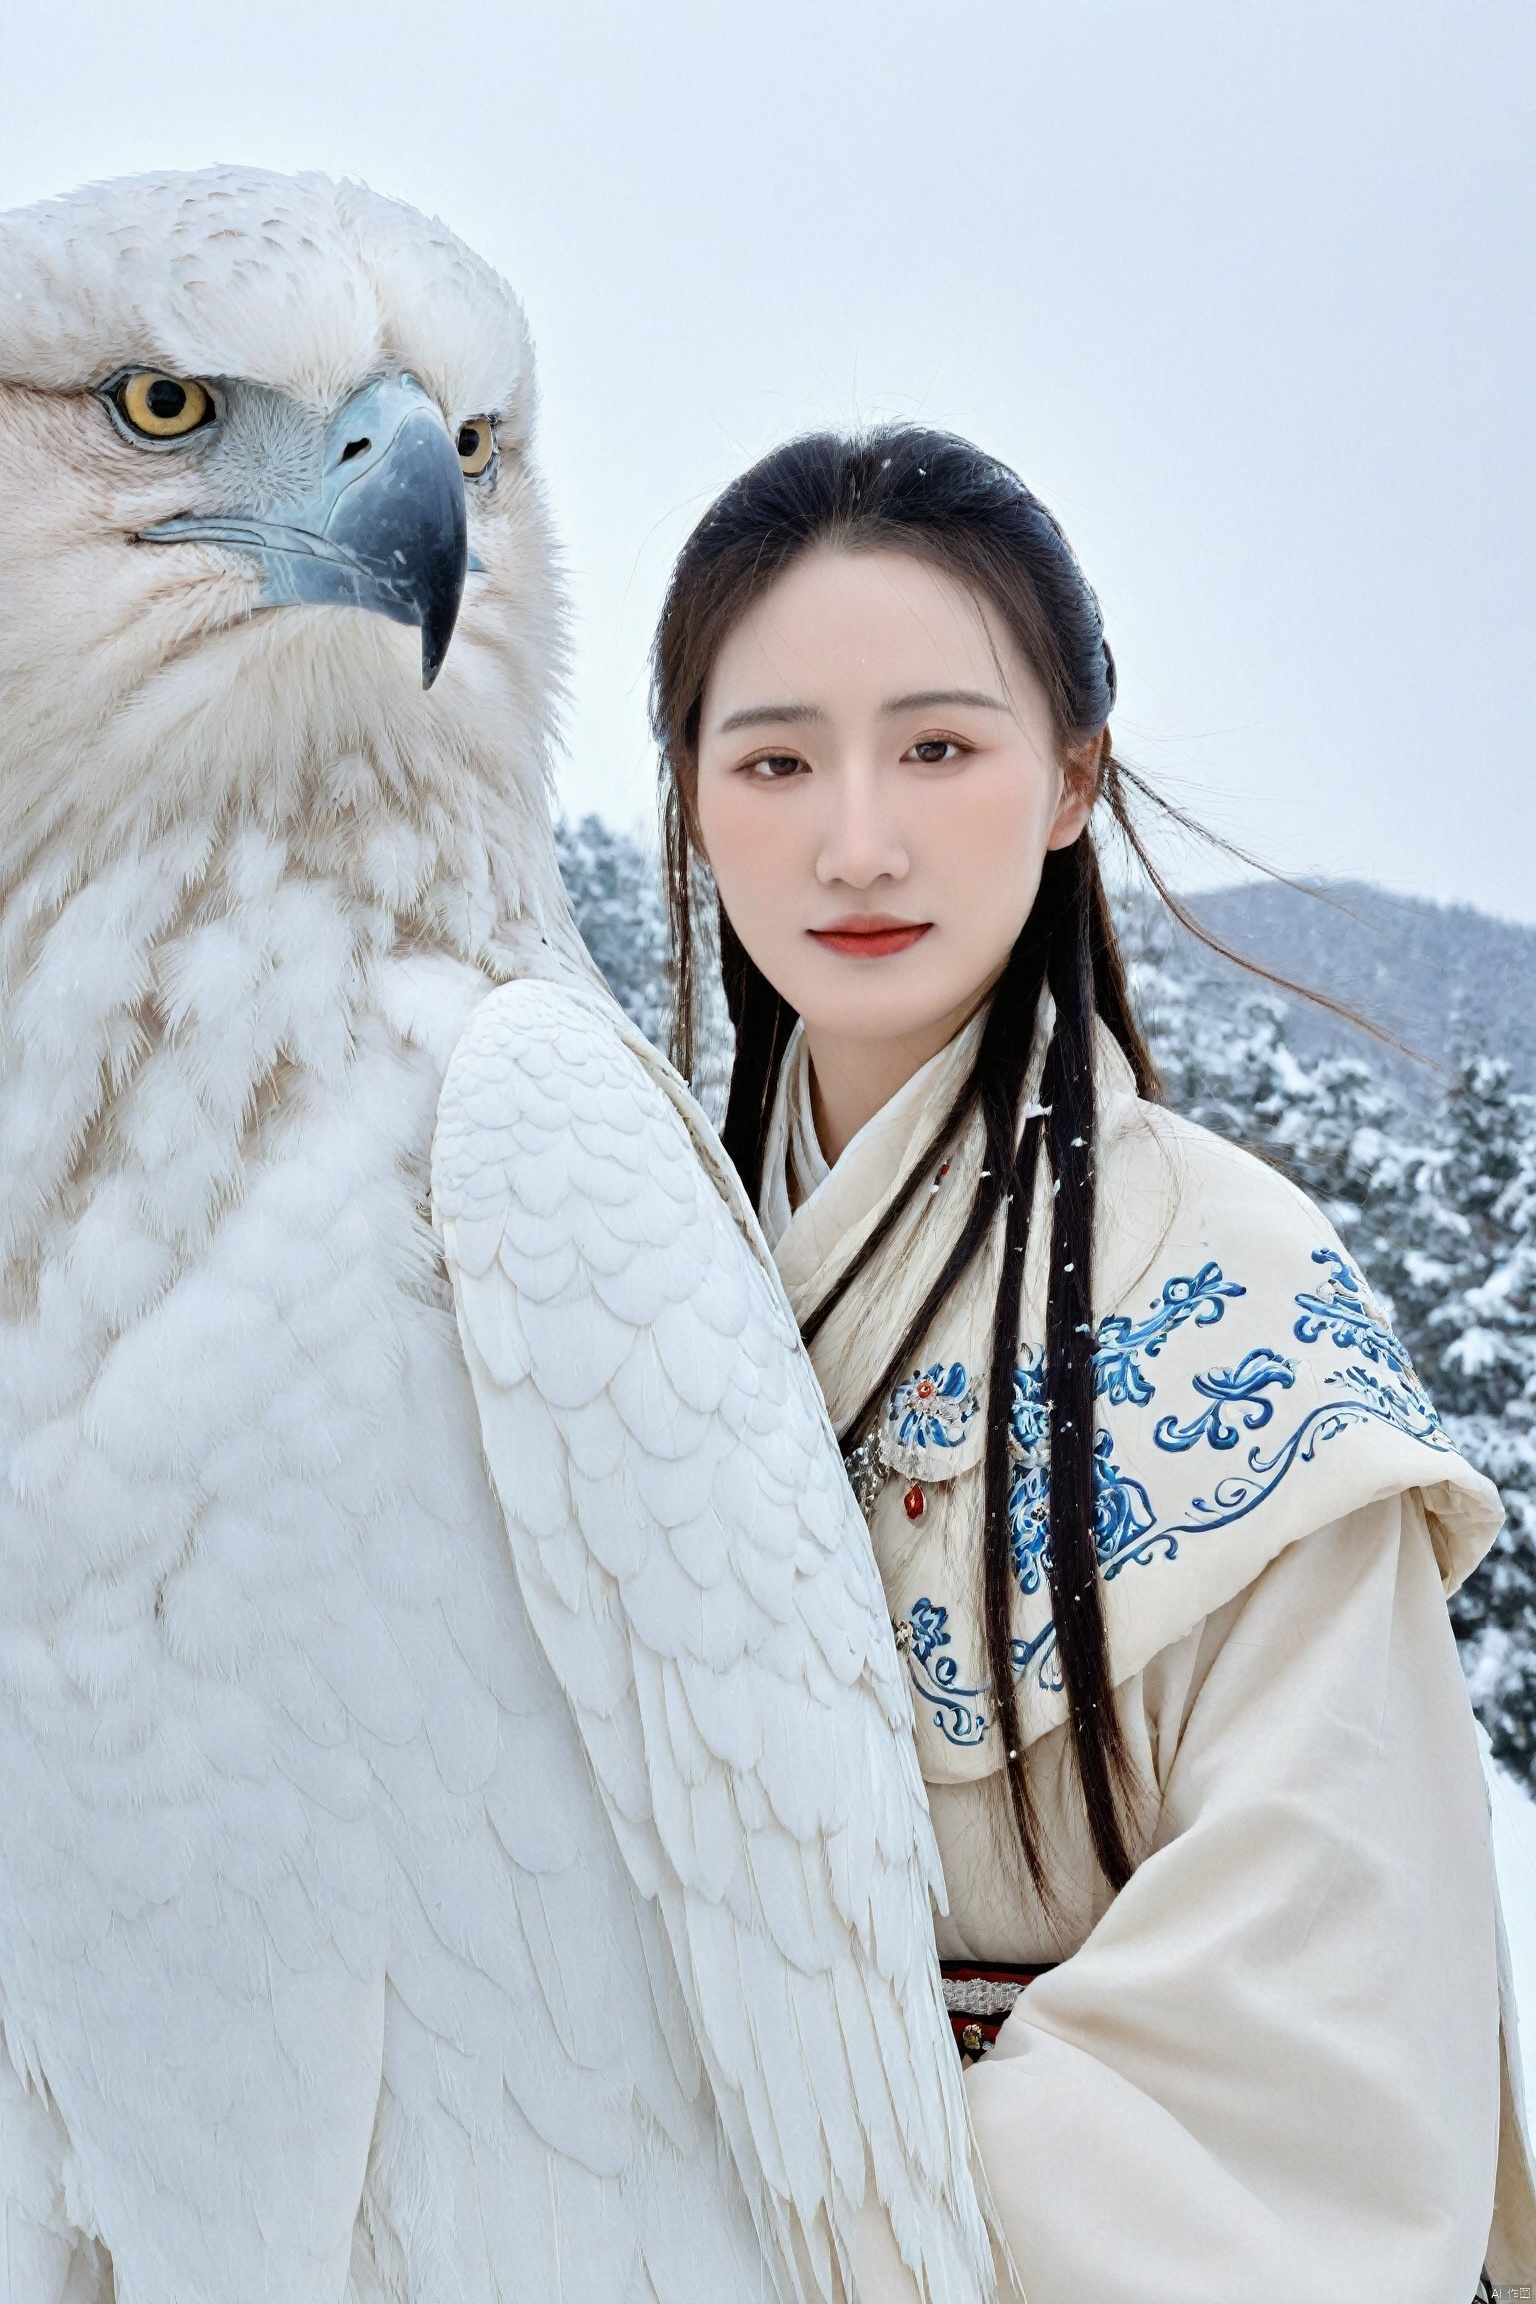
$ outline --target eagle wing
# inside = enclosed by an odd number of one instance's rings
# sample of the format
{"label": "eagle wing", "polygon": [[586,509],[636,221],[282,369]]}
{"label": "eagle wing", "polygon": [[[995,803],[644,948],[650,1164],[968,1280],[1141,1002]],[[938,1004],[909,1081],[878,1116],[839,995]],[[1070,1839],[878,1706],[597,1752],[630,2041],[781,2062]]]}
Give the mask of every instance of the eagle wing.
{"label": "eagle wing", "polygon": [[957,2304],[993,2293],[992,2252],[976,2197],[960,2074],[938,1979],[930,1901],[943,1883],[911,1737],[909,1705],[876,1566],[798,1331],[739,1186],[687,1092],[597,993],[523,981],[484,1001],[448,1067],[434,1148],[433,1195],[490,1466],[531,1620],[573,1711],[637,1891],[659,1909],[695,2033],[766,2253],[787,2295],[833,2299],[849,2282],[854,2225],[870,2193],[923,2293]]}
{"label": "eagle wing", "polygon": [[[477,1411],[418,1200],[443,1063],[485,981],[465,965],[437,959],[394,988],[391,1029],[363,1016],[343,1082],[328,1099],[310,1081],[285,1099],[305,1128],[257,1161],[198,1259],[102,1352],[81,1408],[44,1405],[108,1287],[142,1283],[133,1224],[144,1185],[133,1172],[51,1242],[42,1281],[51,1327],[12,1330],[0,1363],[0,1442],[10,1448],[0,1547],[0,2298],[18,2304],[89,2293],[175,2304],[335,2304],[345,2288],[376,2303],[767,2304],[773,2291],[687,2020],[658,1912],[636,1900],[566,1700],[530,1627],[483,1462]],[[195,1044],[160,1051],[130,1122],[193,1146]],[[310,986],[315,914],[300,914],[284,971],[329,1018],[328,986]],[[219,935],[265,936],[273,914],[252,906]]]}

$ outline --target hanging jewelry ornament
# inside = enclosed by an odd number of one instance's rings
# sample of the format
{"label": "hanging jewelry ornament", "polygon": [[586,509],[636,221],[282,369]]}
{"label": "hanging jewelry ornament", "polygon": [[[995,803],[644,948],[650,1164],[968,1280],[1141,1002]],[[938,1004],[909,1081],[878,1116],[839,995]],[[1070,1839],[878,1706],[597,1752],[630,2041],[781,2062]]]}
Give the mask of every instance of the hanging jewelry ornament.
{"label": "hanging jewelry ornament", "polygon": [[870,1520],[887,1476],[887,1469],[880,1453],[878,1428],[870,1430],[862,1441],[844,1457],[845,1469],[855,1497],[866,1520]]}
{"label": "hanging jewelry ornament", "polygon": [[915,1481],[906,1491],[903,1498],[904,1509],[908,1518],[914,1521],[923,1515],[926,1507],[926,1500],[921,1484]]}

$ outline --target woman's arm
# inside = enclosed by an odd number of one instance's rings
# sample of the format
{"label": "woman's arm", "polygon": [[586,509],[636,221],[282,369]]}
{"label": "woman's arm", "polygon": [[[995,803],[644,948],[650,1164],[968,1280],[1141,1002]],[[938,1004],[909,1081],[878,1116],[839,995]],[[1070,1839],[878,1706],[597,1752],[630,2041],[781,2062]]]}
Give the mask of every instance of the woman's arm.
{"label": "woman's arm", "polygon": [[1030,1990],[968,2086],[982,2157],[1032,2304],[1320,2304],[1334,2296],[1385,2296],[1400,2304],[1461,2304],[1474,2290],[1489,2230],[1497,2146],[1498,2026],[1491,1869],[1479,1757],[1431,1546],[1416,1497],[1392,1498],[1320,1530],[1283,1553],[1208,1629],[1193,1700],[1168,1773],[1154,1848],[1078,1952]]}

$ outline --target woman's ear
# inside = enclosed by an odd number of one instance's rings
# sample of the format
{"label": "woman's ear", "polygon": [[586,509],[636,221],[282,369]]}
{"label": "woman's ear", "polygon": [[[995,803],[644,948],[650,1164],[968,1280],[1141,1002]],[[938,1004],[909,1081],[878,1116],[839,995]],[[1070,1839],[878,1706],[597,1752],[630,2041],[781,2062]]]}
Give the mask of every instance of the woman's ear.
{"label": "woman's ear", "polygon": [[1071,846],[1082,832],[1098,798],[1102,764],[1112,751],[1110,733],[1107,726],[1091,738],[1066,750],[1063,761],[1063,783],[1057,813],[1047,844],[1048,850],[1059,850]]}

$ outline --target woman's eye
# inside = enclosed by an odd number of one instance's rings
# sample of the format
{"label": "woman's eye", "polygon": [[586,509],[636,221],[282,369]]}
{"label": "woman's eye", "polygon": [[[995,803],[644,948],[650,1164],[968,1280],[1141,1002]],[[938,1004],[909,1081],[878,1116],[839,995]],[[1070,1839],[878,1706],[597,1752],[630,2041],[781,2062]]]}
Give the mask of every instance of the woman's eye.
{"label": "woman's eye", "polygon": [[760,756],[746,764],[747,773],[759,781],[784,780],[800,772],[806,765],[798,755],[773,755]]}
{"label": "woman's eye", "polygon": [[457,433],[457,449],[466,478],[479,478],[489,470],[496,455],[498,443],[494,418],[477,416],[462,423]]}
{"label": "woman's eye", "polygon": [[965,749],[956,740],[936,738],[920,740],[908,748],[905,758],[927,765],[947,764],[950,759],[962,757]]}
{"label": "woman's eye", "polygon": [[173,377],[160,371],[129,371],[106,388],[112,404],[127,429],[138,438],[157,442],[180,440],[214,422],[217,411],[212,392],[198,380]]}

